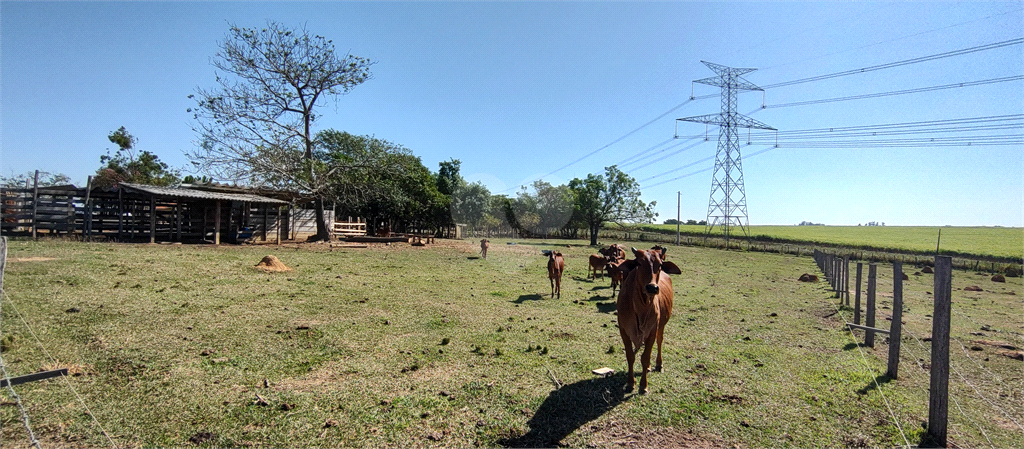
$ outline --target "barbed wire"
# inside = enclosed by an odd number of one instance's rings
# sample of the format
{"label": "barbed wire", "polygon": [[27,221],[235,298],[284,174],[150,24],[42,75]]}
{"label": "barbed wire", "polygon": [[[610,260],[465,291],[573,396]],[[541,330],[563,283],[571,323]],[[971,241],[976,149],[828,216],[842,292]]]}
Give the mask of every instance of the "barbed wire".
{"label": "barbed wire", "polygon": [[[909,347],[901,347],[901,353],[906,352],[907,358],[912,359],[918,366],[921,370],[921,374],[924,379],[923,381],[926,385],[930,383],[930,378],[923,373],[929,372],[929,368],[926,368],[919,358],[914,355]],[[968,441],[968,438],[967,438],[952,426],[947,426],[948,429],[953,431],[953,432],[960,441]],[[901,358],[903,358],[902,354],[901,354]]]}
{"label": "barbed wire", "polygon": [[[882,391],[881,387],[878,382],[877,376],[872,376],[870,364],[868,362],[866,355],[861,347],[857,342],[851,330],[849,334],[860,354],[865,366],[869,370],[869,375],[874,383],[875,389],[883,400],[893,421],[900,433],[905,443],[905,447],[909,449],[912,447],[889,402]],[[847,322],[846,316],[842,312],[838,305],[832,301],[828,301],[835,309],[837,314],[842,318],[843,322]]]}
{"label": "barbed wire", "polygon": [[[947,396],[956,406],[961,415],[979,429],[983,436],[988,442],[994,449],[996,446],[985,431],[983,427],[976,422],[965,413],[955,395],[950,395],[947,390]],[[917,343],[926,353],[930,354],[930,348],[927,348],[917,336],[907,328],[903,328],[902,330],[912,337]],[[959,373],[959,372],[951,362],[949,366]],[[985,397],[981,398],[985,401]],[[963,378],[962,374],[959,375]]]}
{"label": "barbed wire", "polygon": [[[59,376],[64,379],[65,383],[78,399],[79,403],[83,406],[95,425],[99,428],[100,432],[106,437],[111,446],[116,448],[117,446],[96,418],[95,415],[88,406],[82,397],[77,391],[68,379],[68,376]],[[2,296],[11,307],[36,341],[42,351],[51,361],[55,366],[58,362],[46,349],[42,342],[32,329],[9,296],[5,290]]]}
{"label": "barbed wire", "polygon": [[16,393],[10,381],[11,377],[7,371],[5,362],[0,356],[0,373],[7,382],[7,387],[10,392],[11,396],[15,399],[16,405],[20,412],[23,424],[28,434],[31,444],[38,449],[42,449],[39,442],[31,428],[28,415],[20,396]]}

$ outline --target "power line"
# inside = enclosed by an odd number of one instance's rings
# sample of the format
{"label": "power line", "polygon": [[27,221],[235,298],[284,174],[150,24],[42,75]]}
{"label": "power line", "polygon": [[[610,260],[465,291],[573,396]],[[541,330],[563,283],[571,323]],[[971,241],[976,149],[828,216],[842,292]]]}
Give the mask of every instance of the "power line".
{"label": "power line", "polygon": [[793,85],[868,72],[924,62],[988,50],[1024,43],[1024,38],[1018,38],[1009,40],[931,55],[883,64],[838,72],[763,86],[764,89],[768,89]]}
{"label": "power line", "polygon": [[[783,82],[762,86],[764,90],[775,88],[857,74],[924,62],[999,48],[1024,43],[1024,38],[1017,38],[1009,40],[931,55],[893,62],[878,65],[870,66],[822,75]],[[717,94],[709,94],[701,96],[691,96],[690,100],[698,100],[712,98],[717,96]]]}
{"label": "power line", "polygon": [[1024,75],[1018,75],[1016,76],[1004,77],[970,82],[966,82],[912,89],[844,97],[779,104],[762,106],[763,109],[810,105],[815,104],[883,97],[933,91],[998,83],[1021,80],[1024,80]]}
{"label": "power line", "polygon": [[[778,137],[782,138],[799,136],[803,137],[824,136],[888,135],[911,134],[929,132],[943,132],[951,130],[1012,129],[1019,127],[1024,123],[1024,114],[1009,114],[1011,115],[988,116],[966,118],[868,125],[806,129],[769,132],[756,132],[748,135],[752,138]],[[998,125],[984,125],[992,123],[1003,123]]]}
{"label": "power line", "polygon": [[963,22],[958,23],[944,27],[936,28],[883,41],[880,41],[858,47],[800,60],[763,68],[760,70],[768,70],[788,65],[822,58],[853,51],[859,50],[904,39],[960,26],[989,19],[994,17],[1017,12],[1018,13],[1024,10],[1019,8],[1000,13],[992,14],[988,16]]}
{"label": "power line", "polygon": [[[794,141],[788,142],[780,141],[775,145],[781,148],[884,148],[910,147],[983,146],[1006,145],[1019,145],[1024,144],[1024,134],[1015,134],[1011,135],[1003,135],[964,137],[903,139],[873,140],[849,141]],[[751,144],[765,144],[770,142],[762,141],[752,141]]]}
{"label": "power line", "polygon": [[[607,144],[559,168],[539,177],[538,179],[542,179],[569,167],[617,143],[625,139],[631,135],[643,129],[661,119],[690,102],[693,99],[687,99],[687,100],[677,105],[655,118],[647,122],[635,129],[629,132]],[[502,192],[509,192],[521,186],[515,186]]]}
{"label": "power line", "polygon": [[[699,141],[675,151],[674,151],[659,158],[652,159],[647,162],[643,164],[630,169],[630,171],[634,171],[643,168],[661,161],[667,158],[688,150],[693,148],[705,142],[703,141]],[[634,162],[637,162],[645,159],[639,159]],[[685,142],[680,142],[679,146],[680,145]]]}
{"label": "power line", "polygon": [[675,140],[674,138],[670,138],[658,143],[627,158],[615,164],[615,165],[619,166],[630,163],[634,160],[637,159],[646,154],[646,153]]}

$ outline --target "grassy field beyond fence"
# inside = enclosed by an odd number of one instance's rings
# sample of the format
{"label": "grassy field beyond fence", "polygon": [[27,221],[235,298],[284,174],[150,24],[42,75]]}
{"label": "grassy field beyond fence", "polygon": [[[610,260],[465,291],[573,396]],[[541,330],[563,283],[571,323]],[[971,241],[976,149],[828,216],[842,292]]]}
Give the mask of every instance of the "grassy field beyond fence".
{"label": "grassy field beyond fence", "polygon": [[[938,243],[941,254],[972,255],[980,257],[993,257],[1020,260],[1024,254],[1024,228],[984,227],[915,227],[893,226],[749,226],[749,233],[754,240],[817,244],[855,248],[934,254]],[[679,232],[693,236],[704,236],[705,227],[696,225],[682,225]],[[676,225],[643,225],[651,231],[675,234]],[[711,235],[722,235],[721,227],[716,227]],[[941,243],[938,237],[941,229]]]}
{"label": "grassy field beyond fence", "polygon": [[[65,366],[73,376],[16,386],[42,447],[110,447],[102,429],[118,447],[495,447],[499,446],[646,447],[887,447],[919,444],[927,416],[927,337],[930,332],[932,276],[916,272],[904,286],[905,351],[899,380],[882,379],[888,346],[882,336],[874,348],[863,347],[843,326],[853,311],[838,305],[825,282],[797,282],[801,274],[818,272],[811,257],[671,246],[667,254],[683,271],[673,277],[675,308],[665,336],[665,372],[651,373],[649,395],[623,391],[625,363],[608,279],[588,280],[586,258],[596,250],[579,241],[493,240],[487,260],[479,258],[475,242],[445,240],[420,248],[403,244],[345,249],[316,244],[237,246],[142,245],[19,240],[10,242],[1,309],[0,350],[12,376]],[[959,376],[950,379],[950,441],[960,447],[1021,447],[1024,443],[1021,363],[1002,345],[1021,348],[1021,278],[995,283],[983,275],[955,272],[952,363]],[[0,395],[0,437],[7,447],[29,446],[20,414],[6,388]],[[551,299],[542,249],[559,249],[567,257],[561,299]],[[879,324],[891,313],[891,266],[879,268]],[[293,270],[272,274],[253,268],[264,256],[273,254]],[[611,366],[617,374],[599,379],[590,370]]]}

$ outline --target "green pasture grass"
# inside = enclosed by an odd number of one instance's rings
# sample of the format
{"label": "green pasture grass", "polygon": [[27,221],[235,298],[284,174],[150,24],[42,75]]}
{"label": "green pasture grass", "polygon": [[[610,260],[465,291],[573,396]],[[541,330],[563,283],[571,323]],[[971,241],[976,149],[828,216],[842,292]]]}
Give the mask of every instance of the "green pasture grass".
{"label": "green pasture grass", "polygon": [[[1020,259],[1024,254],[1024,229],[999,227],[926,227],[904,226],[749,226],[749,233],[753,239],[812,243],[884,250],[905,251],[934,254],[937,243],[942,254],[968,255]],[[704,236],[705,226],[684,225],[679,228],[682,234]],[[676,233],[676,226],[663,224],[644,226],[657,232]],[[722,235],[722,229],[716,226],[711,235]],[[941,229],[941,242],[938,236]]]}
{"label": "green pasture grass", "polygon": [[[911,275],[905,287],[905,351],[898,380],[882,378],[888,348],[882,335],[874,348],[863,347],[841,324],[852,319],[851,308],[839,306],[825,282],[801,283],[799,275],[817,272],[810,257],[670,246],[668,255],[684,272],[674,276],[675,308],[665,336],[665,371],[651,374],[647,396],[624,391],[626,367],[608,279],[587,279],[586,256],[596,251],[584,243],[494,239],[486,260],[472,241],[443,241],[420,248],[402,244],[361,249],[330,248],[324,245],[193,246],[14,241],[9,244],[0,327],[3,357],[11,376],[67,366],[74,375],[17,386],[43,447],[109,447],[100,425],[118,447],[298,447],[697,446],[786,447],[891,446],[920,443],[927,415],[931,274]],[[995,284],[980,274],[955,272],[953,334],[950,421],[950,440],[958,446],[1021,447],[1023,421],[1021,363],[1002,354],[993,341],[1021,347],[1021,278]],[[2,392],[0,437],[9,446],[28,446],[28,438],[8,390]],[[559,249],[567,257],[561,299],[551,299],[542,249]],[[879,324],[891,311],[891,268],[881,266]],[[269,274],[252,266],[271,253],[293,270]],[[590,370],[607,366],[618,373],[599,379]],[[963,292],[967,285],[981,285],[982,292]]]}

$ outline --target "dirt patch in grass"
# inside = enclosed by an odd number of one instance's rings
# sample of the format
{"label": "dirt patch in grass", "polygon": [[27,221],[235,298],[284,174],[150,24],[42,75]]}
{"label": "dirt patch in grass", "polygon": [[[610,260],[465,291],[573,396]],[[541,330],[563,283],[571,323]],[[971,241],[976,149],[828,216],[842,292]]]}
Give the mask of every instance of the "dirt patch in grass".
{"label": "dirt patch in grass", "polygon": [[29,262],[48,261],[57,260],[57,258],[47,257],[28,257],[24,258],[12,258],[7,261],[14,262]]}

